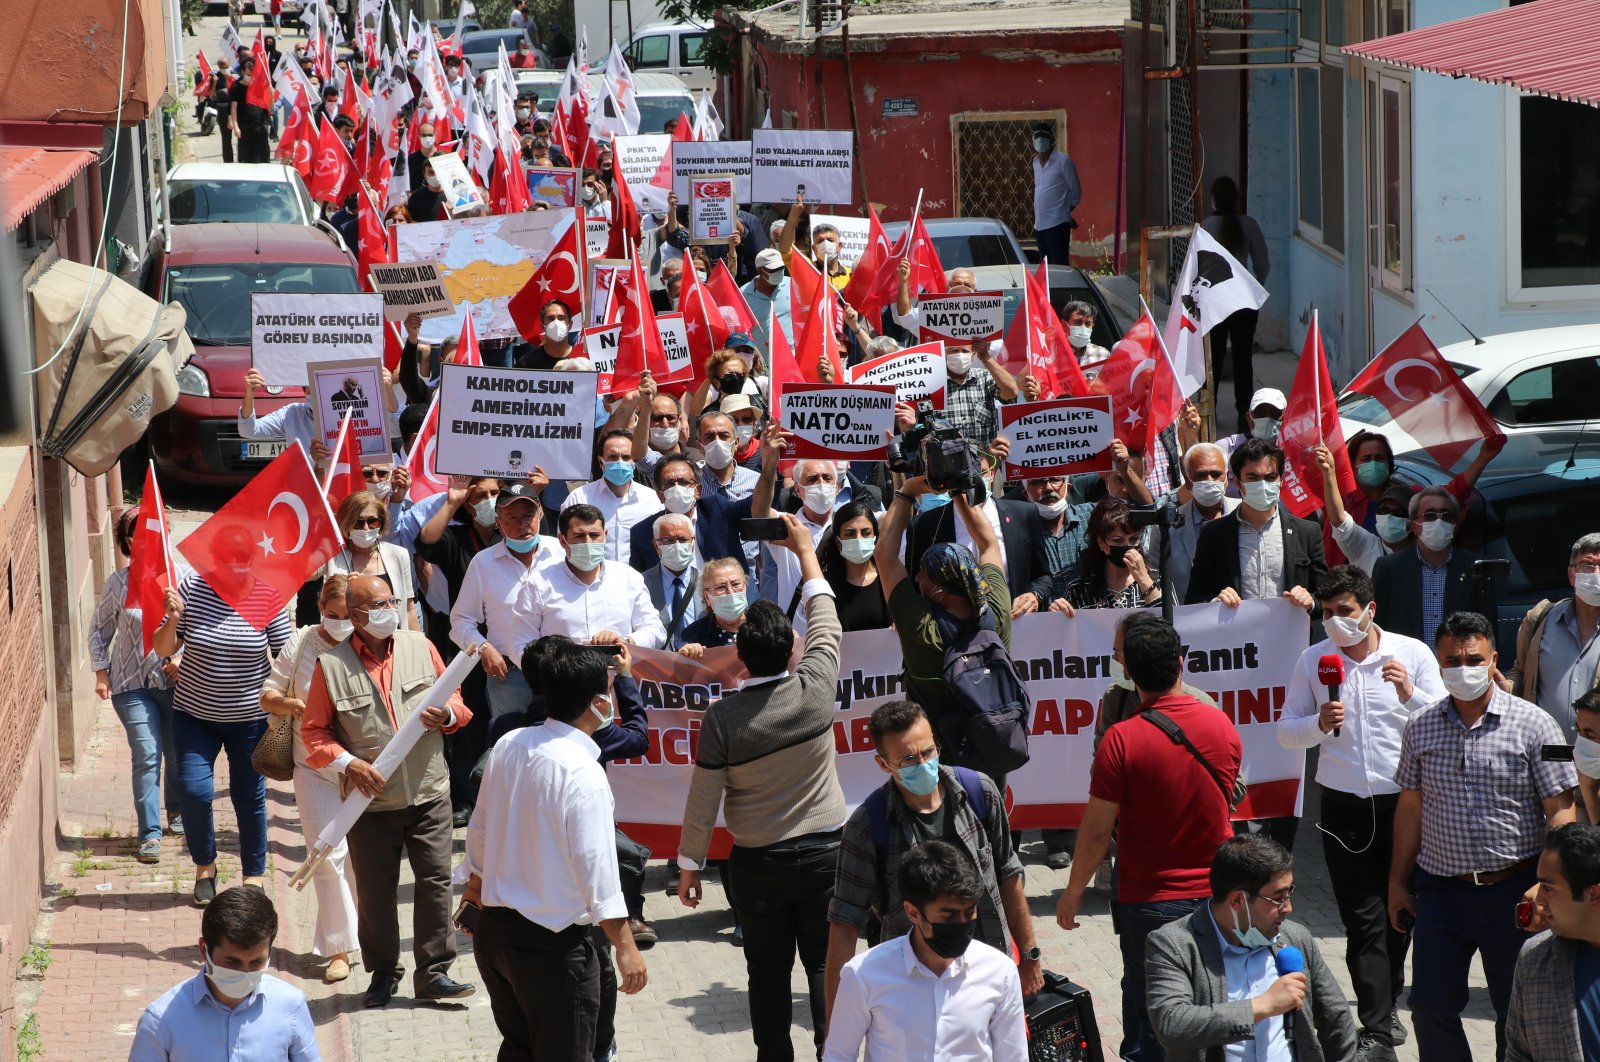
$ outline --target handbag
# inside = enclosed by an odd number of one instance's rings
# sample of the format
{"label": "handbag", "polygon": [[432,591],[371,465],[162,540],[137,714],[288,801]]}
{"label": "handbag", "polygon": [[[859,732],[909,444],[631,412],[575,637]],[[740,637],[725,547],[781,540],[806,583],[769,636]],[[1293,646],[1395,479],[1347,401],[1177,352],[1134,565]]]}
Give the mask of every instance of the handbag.
{"label": "handbag", "polygon": [[273,717],[252,753],[251,764],[254,769],[265,777],[278,781],[291,781],[293,776],[293,725],[295,721],[292,715]]}
{"label": "handbag", "polygon": [[1241,773],[1237,775],[1231,788],[1225,782],[1221,775],[1187,737],[1177,723],[1168,716],[1156,709],[1145,709],[1139,715],[1163,731],[1173,743],[1183,745],[1204,768],[1221,790],[1227,802],[1230,812],[1236,810],[1248,793],[1247,784]]}

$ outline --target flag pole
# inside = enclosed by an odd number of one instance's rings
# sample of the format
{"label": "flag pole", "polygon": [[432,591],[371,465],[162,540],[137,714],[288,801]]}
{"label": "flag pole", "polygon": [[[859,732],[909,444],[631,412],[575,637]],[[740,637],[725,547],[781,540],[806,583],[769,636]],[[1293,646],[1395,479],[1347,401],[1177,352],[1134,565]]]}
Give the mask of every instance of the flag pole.
{"label": "flag pole", "polygon": [[1324,446],[1323,419],[1320,401],[1321,395],[1321,381],[1320,376],[1323,359],[1322,345],[1319,325],[1318,310],[1313,308],[1312,330],[1314,339],[1313,346],[1313,386],[1319,441],[1319,446]]}
{"label": "flag pole", "polygon": [[160,490],[153,459],[149,459],[148,464],[150,480],[154,491],[162,545],[163,562],[169,586],[175,585],[171,555],[170,535],[166,520],[163,497]]}
{"label": "flag pole", "polygon": [[1141,292],[1140,297],[1141,308],[1145,316],[1149,317],[1152,323],[1152,330],[1168,367],[1172,374],[1174,381],[1178,380],[1176,369],[1164,340],[1161,329],[1156,327],[1153,315]]}
{"label": "flag pole", "polygon": [[351,412],[347,409],[341,421],[340,429],[336,438],[336,445],[330,456],[330,462],[327,474],[320,486],[324,496],[331,485],[332,479],[337,466],[339,456],[342,452],[351,416]]}

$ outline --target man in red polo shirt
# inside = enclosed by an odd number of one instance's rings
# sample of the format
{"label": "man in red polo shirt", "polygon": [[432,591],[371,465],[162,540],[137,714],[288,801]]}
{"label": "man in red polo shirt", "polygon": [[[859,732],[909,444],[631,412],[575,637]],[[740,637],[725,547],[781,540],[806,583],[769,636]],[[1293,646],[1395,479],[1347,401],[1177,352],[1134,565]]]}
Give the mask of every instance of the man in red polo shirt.
{"label": "man in red polo shirt", "polygon": [[[1241,742],[1232,721],[1218,709],[1181,691],[1182,642],[1173,626],[1145,612],[1132,617],[1123,630],[1120,662],[1135,687],[1141,712],[1110,726],[1101,742],[1092,767],[1089,801],[1080,827],[1070,880],[1057,902],[1057,921],[1064,929],[1077,929],[1076,917],[1094,872],[1107,855],[1114,827],[1118,838],[1118,882],[1115,912],[1123,963],[1122,998],[1124,1035],[1119,1054],[1124,1060],[1163,1062],[1165,1054],[1147,1017],[1144,981],[1145,940],[1157,929],[1196,910],[1209,897],[1209,868],[1218,845],[1231,836],[1229,797],[1241,763]],[[1209,766],[1150,719],[1155,711],[1175,724]]]}

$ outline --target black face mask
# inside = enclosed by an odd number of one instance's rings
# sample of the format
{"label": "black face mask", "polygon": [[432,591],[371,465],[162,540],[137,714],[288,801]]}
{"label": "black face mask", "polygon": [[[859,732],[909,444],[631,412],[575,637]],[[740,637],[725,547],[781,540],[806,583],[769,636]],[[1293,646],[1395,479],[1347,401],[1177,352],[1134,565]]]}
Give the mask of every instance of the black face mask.
{"label": "black face mask", "polygon": [[718,381],[718,387],[720,392],[725,395],[737,394],[741,393],[745,385],[746,379],[744,375],[730,372],[721,376]]}
{"label": "black face mask", "polygon": [[1136,547],[1130,545],[1115,545],[1111,547],[1108,558],[1112,564],[1120,568],[1126,568],[1126,555]]}
{"label": "black face mask", "polygon": [[963,955],[973,940],[978,926],[977,919],[965,922],[951,923],[929,923],[929,935],[925,936],[924,940],[935,954],[947,959],[954,959]]}

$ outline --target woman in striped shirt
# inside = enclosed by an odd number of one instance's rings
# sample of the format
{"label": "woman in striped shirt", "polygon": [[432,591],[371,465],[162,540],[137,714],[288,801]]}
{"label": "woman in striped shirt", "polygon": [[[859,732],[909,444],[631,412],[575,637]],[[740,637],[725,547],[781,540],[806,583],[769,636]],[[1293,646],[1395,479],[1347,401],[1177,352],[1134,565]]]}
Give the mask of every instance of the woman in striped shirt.
{"label": "woman in striped shirt", "polygon": [[187,577],[166,594],[167,618],[155,636],[155,652],[168,657],[182,647],[183,655],[174,694],[173,726],[188,850],[197,867],[193,898],[203,907],[216,895],[216,843],[212,812],[215,758],[226,749],[232,802],[237,817],[244,883],[259,885],[265,872],[266,819],[264,778],[251,766],[252,752],[268,725],[258,699],[273,658],[293,635],[293,625],[274,589],[253,577],[251,562],[255,549],[249,529],[231,526],[218,533],[214,552],[217,564],[212,570]]}

